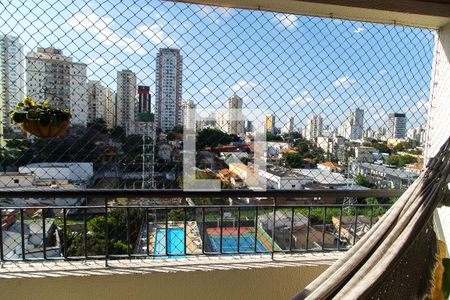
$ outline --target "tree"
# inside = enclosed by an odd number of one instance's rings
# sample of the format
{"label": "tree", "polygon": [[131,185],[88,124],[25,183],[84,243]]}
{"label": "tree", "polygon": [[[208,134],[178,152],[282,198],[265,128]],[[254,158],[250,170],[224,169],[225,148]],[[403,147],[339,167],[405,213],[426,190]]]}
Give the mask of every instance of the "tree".
{"label": "tree", "polygon": [[376,149],[381,153],[391,153],[391,149],[387,146],[387,142],[383,142],[373,141],[372,142],[371,146]]}
{"label": "tree", "polygon": [[388,165],[397,166],[395,167],[401,168],[403,167],[407,164],[415,163],[418,161],[416,157],[409,155],[390,155],[386,161],[384,162]]}
{"label": "tree", "polygon": [[303,157],[303,156],[297,152],[295,153],[289,153],[283,154],[282,160],[284,165],[289,168],[302,168],[300,167],[304,164]]}
{"label": "tree", "polygon": [[218,146],[219,144],[226,145],[230,143],[232,139],[228,134],[218,129],[214,128],[206,128],[199,131],[197,138],[197,149],[205,149],[203,148],[210,146],[208,147],[214,148]]}
{"label": "tree", "polygon": [[376,185],[368,181],[364,176],[360,174],[361,175],[357,175],[354,179],[356,183],[362,186],[370,188],[375,188],[376,186]]}
{"label": "tree", "polygon": [[266,140],[269,141],[283,141],[283,137],[280,135],[275,134],[268,132],[266,134]]}
{"label": "tree", "polygon": [[303,155],[307,153],[309,150],[309,142],[303,139],[296,142],[295,146],[298,150],[299,153]]}

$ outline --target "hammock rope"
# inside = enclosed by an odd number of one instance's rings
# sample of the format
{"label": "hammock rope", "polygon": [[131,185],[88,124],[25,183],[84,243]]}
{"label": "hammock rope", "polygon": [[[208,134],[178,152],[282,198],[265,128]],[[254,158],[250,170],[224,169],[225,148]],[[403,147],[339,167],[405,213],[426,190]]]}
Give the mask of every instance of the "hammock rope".
{"label": "hammock rope", "polygon": [[439,205],[450,204],[450,199],[447,186],[450,180],[450,137],[441,148],[438,154],[430,161],[425,172],[416,180],[363,238],[339,260],[292,299],[423,299],[429,294],[432,287],[434,270],[437,264],[436,256],[439,249],[432,222],[433,212]]}

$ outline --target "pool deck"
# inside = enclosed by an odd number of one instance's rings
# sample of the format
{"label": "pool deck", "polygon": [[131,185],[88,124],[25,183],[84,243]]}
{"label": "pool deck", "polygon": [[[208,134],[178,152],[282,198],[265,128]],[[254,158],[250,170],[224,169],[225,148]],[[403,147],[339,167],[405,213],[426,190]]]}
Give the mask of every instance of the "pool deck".
{"label": "pool deck", "polygon": [[[202,254],[202,242],[199,230],[196,221],[188,221],[186,224],[186,250],[187,254]],[[165,224],[150,224],[149,243],[149,251],[152,256],[155,250],[156,233],[157,229],[162,228],[166,228]],[[169,222],[168,228],[180,228],[184,229],[184,222]]]}

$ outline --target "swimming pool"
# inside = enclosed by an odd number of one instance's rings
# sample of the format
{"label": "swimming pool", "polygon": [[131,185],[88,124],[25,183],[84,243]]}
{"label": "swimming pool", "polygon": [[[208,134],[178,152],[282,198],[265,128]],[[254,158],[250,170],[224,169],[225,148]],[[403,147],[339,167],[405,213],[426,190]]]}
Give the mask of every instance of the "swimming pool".
{"label": "swimming pool", "polygon": [[[255,253],[255,229],[252,227],[241,227],[239,233],[237,228],[223,228],[222,233],[222,253],[251,252]],[[264,232],[259,228],[256,238],[256,252],[270,252],[272,245],[272,239]],[[207,234],[211,252],[220,252],[220,228],[207,228]],[[279,246],[275,244],[275,249],[279,249]],[[239,238],[239,252],[238,249],[238,236]]]}
{"label": "swimming pool", "polygon": [[179,256],[184,255],[184,228],[168,228],[167,231],[168,236],[167,240],[168,242],[167,253],[166,252],[166,228],[156,228],[156,234],[154,246],[154,254],[157,255],[163,256],[167,254],[172,255]]}

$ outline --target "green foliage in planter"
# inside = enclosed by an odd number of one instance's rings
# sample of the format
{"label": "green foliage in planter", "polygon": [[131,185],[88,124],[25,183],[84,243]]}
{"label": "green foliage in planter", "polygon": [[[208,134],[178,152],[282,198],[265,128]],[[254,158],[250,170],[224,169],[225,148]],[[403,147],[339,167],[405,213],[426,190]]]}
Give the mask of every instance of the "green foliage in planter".
{"label": "green foliage in planter", "polygon": [[50,106],[48,100],[46,100],[41,103],[37,104],[28,96],[20,103],[16,105],[14,109],[10,114],[11,120],[15,123],[22,123],[28,121],[38,121],[41,126],[47,126],[58,127],[64,122],[70,120],[72,115],[70,111],[66,109],[62,109]]}

